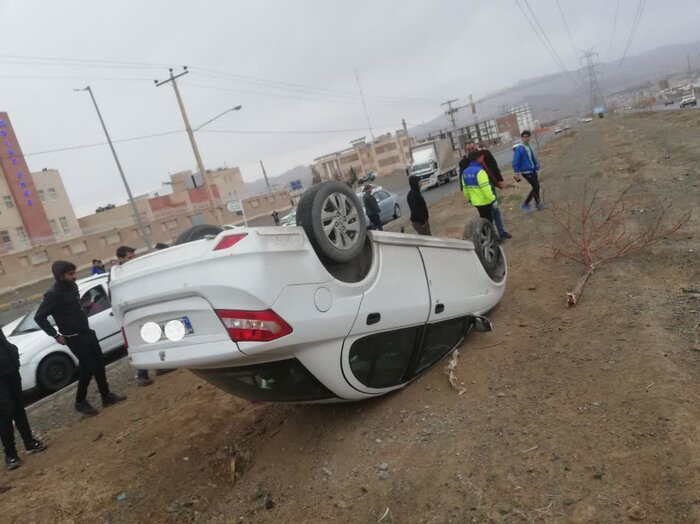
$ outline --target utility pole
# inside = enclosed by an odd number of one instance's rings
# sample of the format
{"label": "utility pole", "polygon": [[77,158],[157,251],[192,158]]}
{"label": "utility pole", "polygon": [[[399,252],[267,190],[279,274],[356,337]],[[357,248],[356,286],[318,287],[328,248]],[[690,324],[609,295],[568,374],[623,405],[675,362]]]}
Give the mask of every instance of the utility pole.
{"label": "utility pole", "polygon": [[217,223],[220,223],[220,218],[214,200],[209,183],[206,179],[206,172],[203,163],[185,108],[176,80],[176,79],[190,73],[185,65],[181,73],[174,75],[172,67],[169,70],[170,78],[163,81],[154,80],[156,87],[171,83],[175,93],[177,100],[196,161],[198,170],[202,178],[202,181],[205,186],[210,208]]}
{"label": "utility pole", "polygon": [[260,163],[265,181],[268,191],[270,190],[270,186],[266,172],[263,163],[261,159],[260,162]]}
{"label": "utility pole", "polygon": [[[452,126],[452,130],[454,134],[457,134],[457,131],[456,115],[458,111],[467,106],[459,106],[453,107],[453,104],[457,103],[459,99],[452,99],[440,104],[442,106],[447,106],[447,109],[445,111],[445,115],[450,119]],[[461,153],[464,149],[463,138],[461,134],[457,135],[458,145],[459,150]]]}
{"label": "utility pole", "polygon": [[137,226],[144,240],[148,250],[152,251],[152,247],[149,236],[133,197],[130,187],[126,178],[109,134],[93,93],[90,86],[83,89],[76,89],[73,91],[87,91],[89,94],[93,103],[109,145],[122,180],[127,193],[128,199],[135,217]]}
{"label": "utility pole", "polygon": [[594,109],[598,107],[604,107],[604,100],[601,88],[598,82],[596,68],[594,61],[594,57],[600,56],[592,49],[584,52],[581,58],[581,61],[585,61],[585,65],[589,83],[589,103],[591,114],[593,114]]}
{"label": "utility pole", "polygon": [[408,145],[409,143],[409,162],[412,163],[412,152],[410,139],[408,133],[407,124],[405,118],[402,118],[402,125],[405,137],[409,140]]}
{"label": "utility pole", "polygon": [[355,75],[363,107],[368,126],[372,140],[374,140],[374,135],[370,119],[365,100],[362,88],[360,82],[359,74],[356,68],[355,71]]}

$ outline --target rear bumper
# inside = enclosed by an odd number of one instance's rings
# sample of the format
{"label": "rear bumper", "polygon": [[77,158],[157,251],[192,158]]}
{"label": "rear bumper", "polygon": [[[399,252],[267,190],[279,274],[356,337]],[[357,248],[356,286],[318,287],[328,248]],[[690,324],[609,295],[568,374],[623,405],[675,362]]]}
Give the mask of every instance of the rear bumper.
{"label": "rear bumper", "polygon": [[185,368],[195,368],[228,365],[234,365],[240,359],[246,357],[231,339],[192,345],[183,345],[172,347],[160,347],[156,344],[152,350],[144,350],[129,353],[129,362],[138,369]]}

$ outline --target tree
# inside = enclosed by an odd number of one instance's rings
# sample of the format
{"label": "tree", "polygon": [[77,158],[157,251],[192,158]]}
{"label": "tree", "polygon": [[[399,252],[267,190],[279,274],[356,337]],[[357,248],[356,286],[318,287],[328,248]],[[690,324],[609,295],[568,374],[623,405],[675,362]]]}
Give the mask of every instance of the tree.
{"label": "tree", "polygon": [[576,262],[584,266],[584,270],[573,290],[567,293],[566,306],[571,307],[576,305],[581,295],[583,288],[595,269],[606,262],[633,254],[681,229],[690,220],[691,212],[687,213],[670,224],[664,224],[670,205],[660,211],[656,219],[646,225],[638,224],[630,224],[630,217],[635,211],[629,198],[630,187],[625,190],[609,204],[595,192],[590,199],[585,186],[582,199],[574,204],[568,202],[566,207],[554,205],[550,219],[563,233],[558,245],[552,246],[555,258],[560,256]]}
{"label": "tree", "polygon": [[336,181],[340,181],[341,179],[341,175],[339,171],[334,171],[332,175],[332,179]]}
{"label": "tree", "polygon": [[318,184],[322,182],[322,180],[321,176],[316,167],[312,165],[311,167],[312,181],[312,185]]}

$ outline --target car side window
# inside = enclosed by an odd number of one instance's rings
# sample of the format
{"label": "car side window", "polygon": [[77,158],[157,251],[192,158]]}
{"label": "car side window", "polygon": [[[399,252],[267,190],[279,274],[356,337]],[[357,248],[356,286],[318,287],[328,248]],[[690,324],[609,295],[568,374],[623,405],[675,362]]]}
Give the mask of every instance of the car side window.
{"label": "car side window", "polygon": [[376,197],[378,201],[386,200],[385,199],[389,196],[387,192],[385,191],[380,191],[376,193]]}
{"label": "car side window", "polygon": [[429,368],[444,357],[461,342],[466,332],[467,326],[467,319],[461,316],[460,318],[452,319],[427,325],[421,348],[416,365],[413,372],[414,377]]}
{"label": "car side window", "polygon": [[372,334],[357,340],[352,345],[349,352],[349,361],[352,372],[359,382],[368,387],[378,389],[395,386],[405,382],[405,375],[416,347],[420,340],[420,336],[423,326],[416,326],[387,332]]}
{"label": "car side window", "polygon": [[90,289],[83,294],[80,299],[82,307],[88,317],[111,308],[111,303],[102,285],[98,285]]}

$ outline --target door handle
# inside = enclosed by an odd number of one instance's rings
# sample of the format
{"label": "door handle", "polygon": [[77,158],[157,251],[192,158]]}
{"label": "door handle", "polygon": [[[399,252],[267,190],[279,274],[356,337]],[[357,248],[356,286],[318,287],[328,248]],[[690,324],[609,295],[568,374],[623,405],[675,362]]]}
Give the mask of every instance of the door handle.
{"label": "door handle", "polygon": [[445,308],[444,304],[440,303],[437,303],[435,307],[435,314],[439,314],[443,312]]}
{"label": "door handle", "polygon": [[368,314],[366,322],[368,326],[369,325],[370,325],[378,323],[381,319],[381,317],[380,313],[372,313]]}

